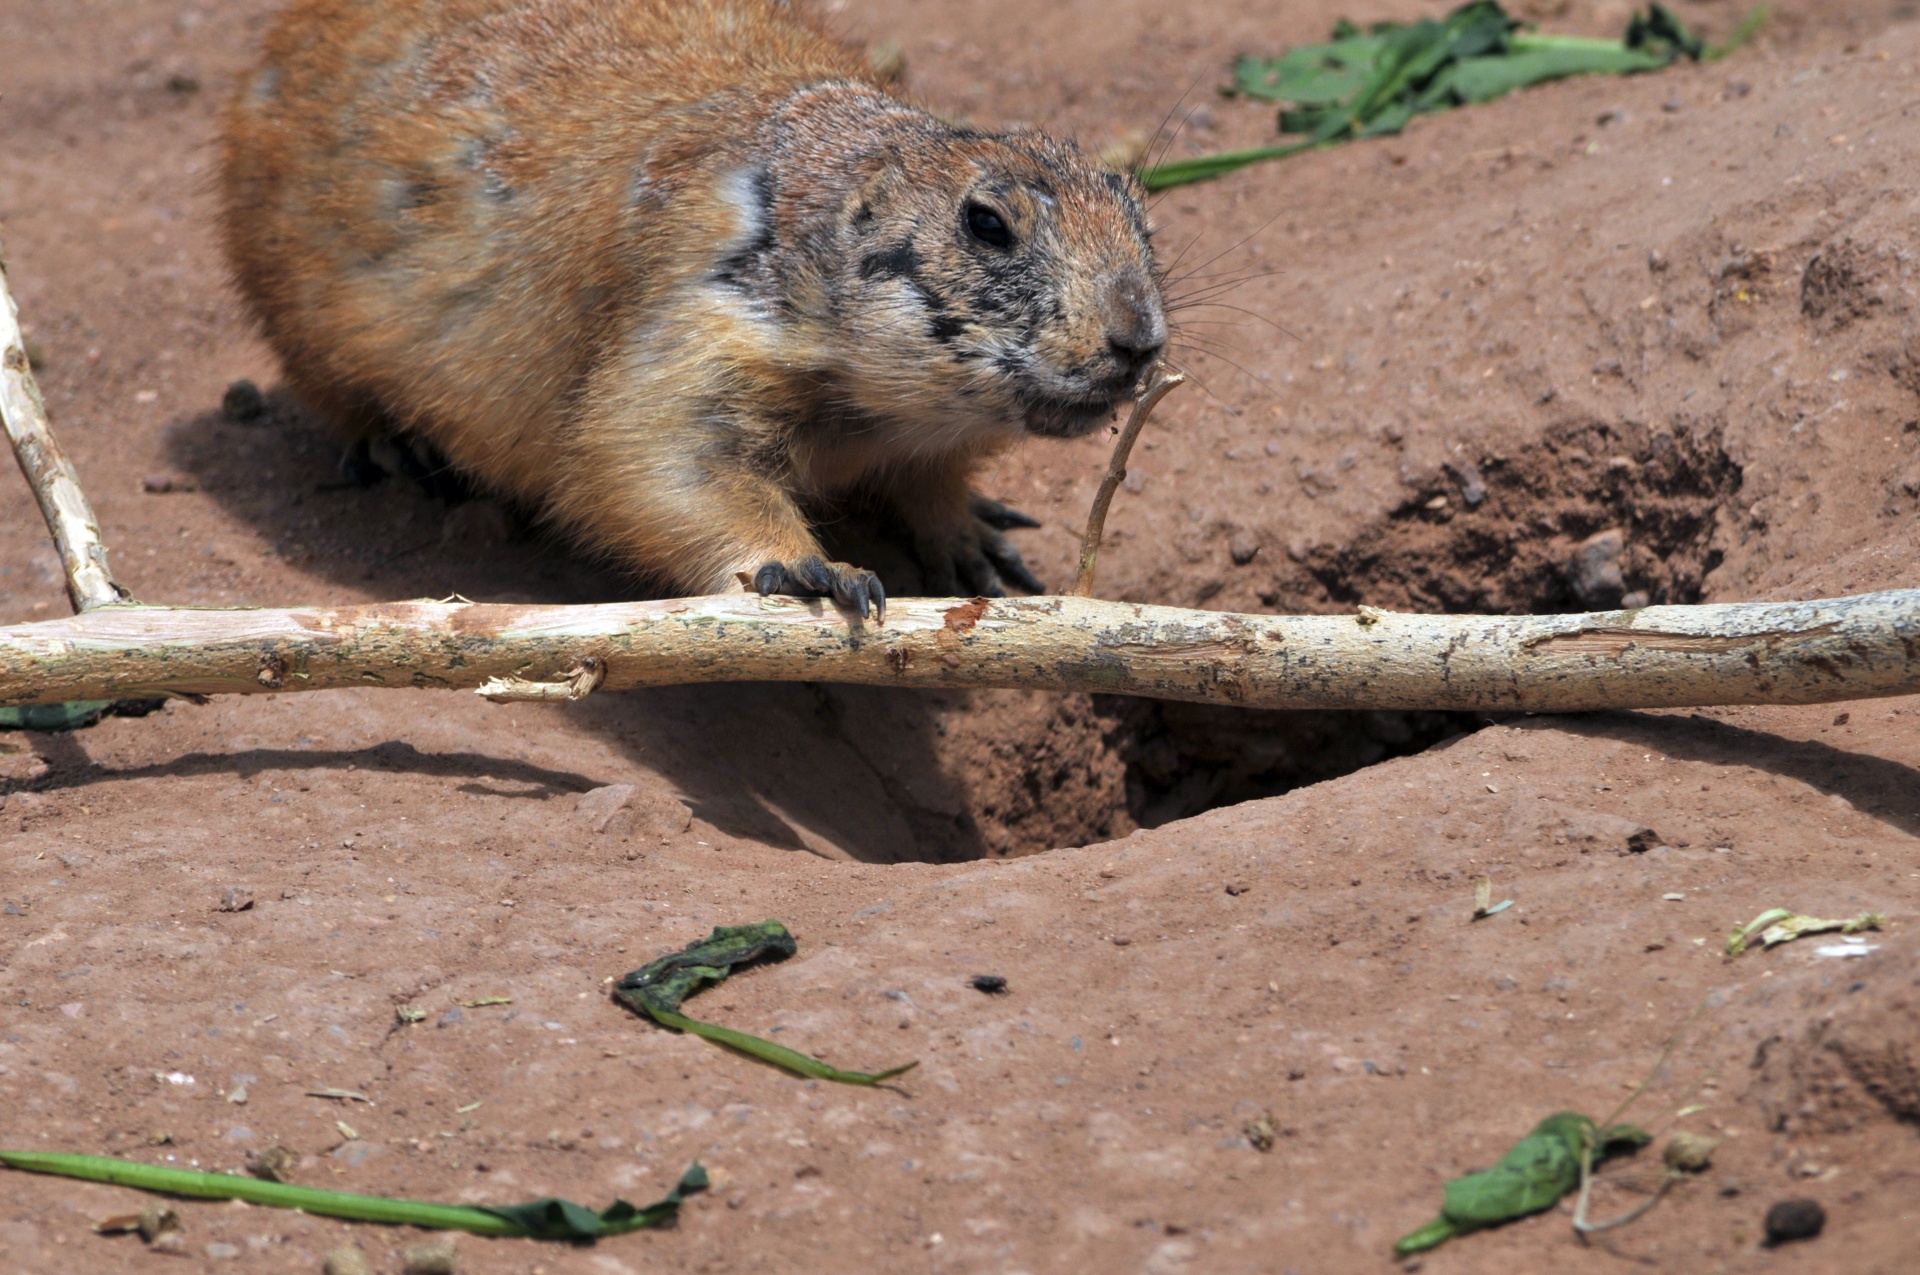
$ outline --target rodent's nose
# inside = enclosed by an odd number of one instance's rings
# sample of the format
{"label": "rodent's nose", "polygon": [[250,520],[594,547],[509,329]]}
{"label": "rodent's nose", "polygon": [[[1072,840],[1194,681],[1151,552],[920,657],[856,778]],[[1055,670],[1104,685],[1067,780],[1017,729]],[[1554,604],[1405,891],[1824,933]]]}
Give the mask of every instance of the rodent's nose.
{"label": "rodent's nose", "polygon": [[1166,343],[1167,331],[1165,315],[1156,290],[1144,277],[1129,274],[1116,279],[1109,289],[1106,308],[1107,336],[1111,353],[1121,363],[1128,380],[1136,376],[1158,357]]}

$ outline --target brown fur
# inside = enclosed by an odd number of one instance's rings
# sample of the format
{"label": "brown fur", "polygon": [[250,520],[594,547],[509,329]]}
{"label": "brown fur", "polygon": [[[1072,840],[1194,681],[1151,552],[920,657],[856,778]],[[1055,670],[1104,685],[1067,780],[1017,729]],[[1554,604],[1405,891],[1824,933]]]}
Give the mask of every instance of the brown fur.
{"label": "brown fur", "polygon": [[[299,393],[353,430],[395,427],[425,436],[482,483],[541,508],[574,536],[677,590],[736,589],[737,575],[784,563],[761,587],[840,595],[852,569],[829,563],[809,588],[802,565],[821,553],[801,507],[858,488],[890,498],[912,529],[932,587],[968,584],[985,593],[1025,572],[969,500],[970,470],[1023,432],[1080,433],[1103,421],[1164,343],[1165,325],[1136,182],[1093,166],[1072,146],[1036,133],[991,136],[953,128],[885,94],[857,58],[787,6],[763,0],[294,0],[269,33],[262,64],[235,92],[225,115],[221,176],[224,241],[239,282]],[[983,205],[1009,230],[1005,248],[976,234]]]}

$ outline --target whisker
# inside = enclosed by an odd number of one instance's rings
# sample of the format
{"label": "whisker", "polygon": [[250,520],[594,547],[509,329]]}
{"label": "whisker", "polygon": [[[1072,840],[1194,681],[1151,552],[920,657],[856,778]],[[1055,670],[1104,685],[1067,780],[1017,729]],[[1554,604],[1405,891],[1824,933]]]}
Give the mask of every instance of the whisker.
{"label": "whisker", "polygon": [[1299,337],[1284,326],[1267,316],[1246,308],[1219,301],[1207,301],[1180,306],[1167,306],[1167,313],[1174,314],[1186,309],[1219,308],[1242,314],[1267,324],[1290,339],[1300,341]]}
{"label": "whisker", "polygon": [[[1208,72],[1203,71],[1194,78],[1169,110],[1152,136],[1142,157],[1142,161],[1134,170],[1136,174],[1145,169],[1157,165],[1170,149],[1191,117],[1191,113],[1182,119],[1180,126],[1168,135],[1158,157],[1153,157],[1153,150],[1177,112]],[[1153,205],[1150,199],[1149,208]]]}
{"label": "whisker", "polygon": [[1190,341],[1185,344],[1191,344],[1203,356],[1215,359],[1226,364],[1244,376],[1266,395],[1277,400],[1279,396],[1277,391],[1269,383],[1234,360],[1226,356],[1216,349],[1208,349]]}

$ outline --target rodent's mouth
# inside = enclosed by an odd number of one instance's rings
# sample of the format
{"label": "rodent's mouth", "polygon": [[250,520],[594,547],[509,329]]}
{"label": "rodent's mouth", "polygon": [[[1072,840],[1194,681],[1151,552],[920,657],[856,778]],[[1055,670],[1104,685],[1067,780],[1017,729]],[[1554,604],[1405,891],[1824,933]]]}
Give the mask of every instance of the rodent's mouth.
{"label": "rodent's mouth", "polygon": [[1026,406],[1024,422],[1027,431],[1037,435],[1065,438],[1079,437],[1094,431],[1111,416],[1120,400],[1116,397],[1105,399],[1031,399]]}

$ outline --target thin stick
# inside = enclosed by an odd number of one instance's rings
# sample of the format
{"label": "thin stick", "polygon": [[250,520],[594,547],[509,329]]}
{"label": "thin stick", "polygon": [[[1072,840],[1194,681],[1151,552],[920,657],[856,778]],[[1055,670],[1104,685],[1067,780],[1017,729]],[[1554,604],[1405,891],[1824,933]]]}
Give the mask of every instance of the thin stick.
{"label": "thin stick", "polygon": [[[1667,1170],[1659,1187],[1650,1198],[1624,1214],[1601,1223],[1590,1223],[1587,1217],[1594,1179],[1593,1164],[1594,1147],[1590,1142],[1582,1151],[1580,1170],[1580,1185],[1572,1220],[1573,1229],[1584,1242],[1587,1236],[1631,1223],[1656,1205],[1679,1175],[1671,1169]],[[1595,1126],[1601,1133],[1615,1125],[1626,1112],[1650,1088],[1677,1050],[1686,1033],[1707,1009],[1710,998],[1703,998],[1690,1015],[1669,1038],[1654,1065],[1602,1125]]]}
{"label": "thin stick", "polygon": [[1525,617],[1399,615],[1366,608],[1358,616],[1277,616],[1198,611],[1069,597],[898,600],[883,628],[853,619],[825,601],[736,594],[673,601],[574,606],[520,606],[428,601],[295,609],[209,610],[118,606],[60,619],[0,628],[0,706],[160,695],[280,692],[350,687],[483,688],[488,697],[573,698],[590,678],[606,689],[734,681],[822,681],[886,686],[1103,692],[1264,708],[1537,711],[1832,702],[1920,692],[1920,591],[1904,590],[1817,602],[1648,607],[1636,611]]}
{"label": "thin stick", "polygon": [[1082,552],[1072,593],[1079,597],[1092,597],[1096,561],[1110,504],[1119,486],[1127,476],[1126,464],[1134,443],[1152,412],[1162,398],[1187,379],[1184,373],[1166,371],[1164,365],[1156,364],[1149,385],[1136,401],[1116,443],[1108,468],[1095,497],[1083,538]]}
{"label": "thin stick", "polygon": [[15,304],[7,285],[4,255],[0,250],[0,415],[18,462],[39,503],[63,564],[72,605],[77,612],[128,600],[130,595],[111,578],[99,526],[68,458],[53,439],[44,403],[33,377]]}

